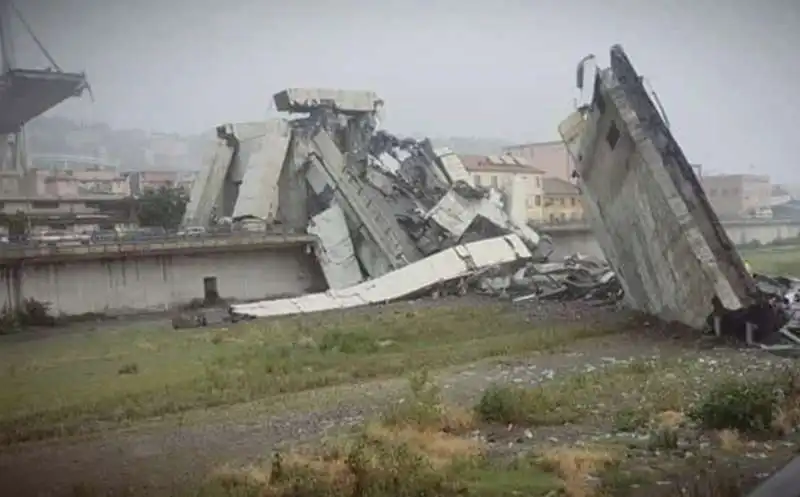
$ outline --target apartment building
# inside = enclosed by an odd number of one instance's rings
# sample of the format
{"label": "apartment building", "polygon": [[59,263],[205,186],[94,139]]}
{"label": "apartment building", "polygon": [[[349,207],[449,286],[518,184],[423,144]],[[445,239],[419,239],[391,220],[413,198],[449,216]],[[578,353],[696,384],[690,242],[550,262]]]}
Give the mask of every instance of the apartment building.
{"label": "apartment building", "polygon": [[83,195],[110,195],[127,196],[131,195],[130,183],[126,176],[113,169],[89,170],[57,170],[29,169],[23,177],[21,190],[17,193],[35,196],[75,197]]}
{"label": "apartment building", "polygon": [[734,218],[751,217],[757,214],[759,210],[770,206],[772,193],[772,187],[769,176],[763,175],[741,174],[733,174],[731,175],[711,175],[702,177],[701,181],[706,194],[712,206],[720,218]]}
{"label": "apartment building", "polygon": [[545,177],[543,180],[543,194],[544,198],[543,207],[543,219],[545,223],[553,224],[573,222],[581,222],[584,218],[584,211],[580,191],[574,184],[559,178]]}
{"label": "apartment building", "polygon": [[495,189],[502,194],[506,211],[514,221],[524,223],[530,221],[539,222],[542,218],[543,193],[542,186],[543,173],[529,164],[521,158],[508,155],[494,156],[458,155],[462,162],[471,175],[475,185]]}
{"label": "apartment building", "polygon": [[0,226],[4,225],[7,217],[23,212],[31,230],[39,229],[64,230],[78,232],[92,231],[96,229],[108,229],[136,225],[136,205],[132,198],[113,195],[94,195],[92,196],[67,197],[14,196],[0,198]]}
{"label": "apartment building", "polygon": [[503,149],[503,153],[515,157],[522,159],[533,167],[543,172],[544,176],[558,178],[568,182],[572,182],[572,174],[575,168],[571,157],[569,154],[565,145],[562,141],[550,141],[546,142],[533,143],[510,146]]}
{"label": "apartment building", "polygon": [[161,188],[175,188],[179,186],[181,177],[180,173],[176,171],[163,171],[158,170],[154,171],[134,171],[129,173],[132,191],[135,196],[149,190],[157,190]]}

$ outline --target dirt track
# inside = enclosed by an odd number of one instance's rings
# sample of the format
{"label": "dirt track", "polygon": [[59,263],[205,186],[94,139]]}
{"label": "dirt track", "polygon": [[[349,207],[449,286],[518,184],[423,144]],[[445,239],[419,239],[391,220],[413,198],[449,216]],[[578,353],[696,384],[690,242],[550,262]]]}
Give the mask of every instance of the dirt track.
{"label": "dirt track", "polygon": [[[269,456],[272,450],[282,445],[306,441],[353,427],[405,394],[406,380],[392,379],[298,394],[286,399],[287,405],[279,408],[261,404],[242,405],[142,424],[126,430],[106,431],[92,436],[15,446],[0,451],[0,488],[8,496],[72,496],[91,489],[89,495],[174,495],[200,482],[214,469],[224,464],[244,465]],[[471,404],[491,383],[534,384],[634,358],[679,355],[688,357],[733,358],[737,361],[750,361],[742,352],[730,348],[698,349],[696,340],[677,339],[646,329],[646,323],[640,332],[578,342],[558,353],[504,361],[483,362],[439,373],[437,380],[449,400]],[[571,318],[575,311],[562,306],[560,311],[538,309],[534,306],[525,310],[530,317],[544,320]],[[597,312],[579,311],[591,315]]]}

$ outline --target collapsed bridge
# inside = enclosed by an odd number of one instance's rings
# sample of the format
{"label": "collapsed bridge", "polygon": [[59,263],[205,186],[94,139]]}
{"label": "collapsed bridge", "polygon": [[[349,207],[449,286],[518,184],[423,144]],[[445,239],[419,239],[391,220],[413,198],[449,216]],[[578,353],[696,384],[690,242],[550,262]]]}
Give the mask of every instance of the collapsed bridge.
{"label": "collapsed bridge", "polygon": [[[217,127],[216,138],[205,159],[205,167],[194,186],[183,225],[202,226],[254,219],[317,236],[316,255],[330,290],[294,298],[233,305],[229,311],[236,317],[261,317],[353,307],[405,298],[450,284],[461,293],[470,281],[483,289],[503,294],[513,287],[527,287],[530,299],[568,293],[574,298],[586,298],[594,287],[604,286],[603,295],[623,298],[631,308],[699,329],[711,323],[717,331],[734,333],[754,340],[783,331],[788,318],[784,297],[797,282],[786,280],[756,280],[748,271],[721,225],[683,153],[621,46],[611,48],[611,66],[598,70],[590,56],[581,63],[577,76],[584,103],[558,127],[577,168],[575,172],[595,235],[611,268],[572,262],[555,269],[546,261],[552,249],[550,240],[509,214],[499,192],[475,185],[457,155],[447,149],[435,149],[429,140],[403,139],[378,128],[384,102],[372,92],[317,89],[287,89],[273,96],[277,109],[290,116],[259,123],[228,124]],[[558,279],[551,274],[569,272]]]}

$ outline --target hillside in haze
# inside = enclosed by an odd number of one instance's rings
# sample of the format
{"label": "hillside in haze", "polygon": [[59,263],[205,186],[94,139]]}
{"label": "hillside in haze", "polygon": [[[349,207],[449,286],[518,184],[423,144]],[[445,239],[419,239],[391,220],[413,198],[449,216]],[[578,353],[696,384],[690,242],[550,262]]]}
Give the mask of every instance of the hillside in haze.
{"label": "hillside in haze", "polygon": [[[26,126],[26,136],[29,153],[34,156],[44,154],[91,156],[119,164],[123,170],[168,169],[195,170],[199,168],[203,145],[210,136],[183,136],[172,133],[151,133],[141,130],[116,130],[103,123],[80,123],[61,117],[40,117]],[[502,140],[473,137],[433,137],[432,141],[436,147],[447,147],[459,154],[490,155],[497,154],[505,147],[513,143]],[[414,137],[419,139],[425,136],[418,133]]]}

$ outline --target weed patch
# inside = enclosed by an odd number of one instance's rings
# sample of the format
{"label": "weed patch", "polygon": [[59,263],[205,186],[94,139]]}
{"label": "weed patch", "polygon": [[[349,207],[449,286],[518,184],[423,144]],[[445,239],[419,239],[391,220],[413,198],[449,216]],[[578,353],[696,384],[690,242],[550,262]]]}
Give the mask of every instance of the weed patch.
{"label": "weed patch", "polygon": [[734,430],[745,433],[756,433],[777,432],[780,436],[794,430],[800,420],[800,388],[796,374],[785,374],[776,379],[771,378],[759,380],[735,380],[727,381],[713,388],[689,414],[705,428],[713,430]]}
{"label": "weed patch", "polygon": [[556,474],[561,479],[564,493],[567,497],[589,497],[595,494],[597,486],[590,478],[596,476],[605,471],[618,461],[618,456],[606,449],[585,447],[556,447],[544,451],[540,457],[541,463]]}
{"label": "weed patch", "polygon": [[578,419],[582,415],[563,400],[562,396],[548,389],[539,387],[529,388],[510,386],[492,386],[485,391],[475,409],[483,421],[496,423],[528,425],[551,425],[564,424]]}
{"label": "weed patch", "polygon": [[443,406],[436,391],[423,373],[412,375],[409,400],[389,411],[379,423],[368,424],[354,437],[308,453],[293,452],[275,455],[269,469],[247,468],[237,471],[225,469],[214,474],[201,495],[250,495],[284,497],[310,497],[314,496],[345,497],[391,496],[424,497],[450,497],[469,495],[480,497],[495,497],[515,495],[539,495],[559,488],[559,481],[534,464],[517,461],[506,465],[485,458],[485,447],[479,441],[460,437],[448,431],[453,421],[444,414],[455,410]]}
{"label": "weed patch", "polygon": [[382,313],[333,314],[241,323],[227,328],[193,333],[170,333],[165,330],[130,330],[58,337],[41,341],[13,344],[0,351],[0,361],[5,365],[0,375],[5,384],[0,399],[0,443],[11,443],[85,431],[119,423],[196,409],[254,401],[319,388],[390,377],[424,369],[438,369],[499,356],[546,350],[584,338],[611,334],[619,330],[582,325],[536,328],[504,305],[486,305],[467,309],[456,305],[417,310],[390,308]]}

